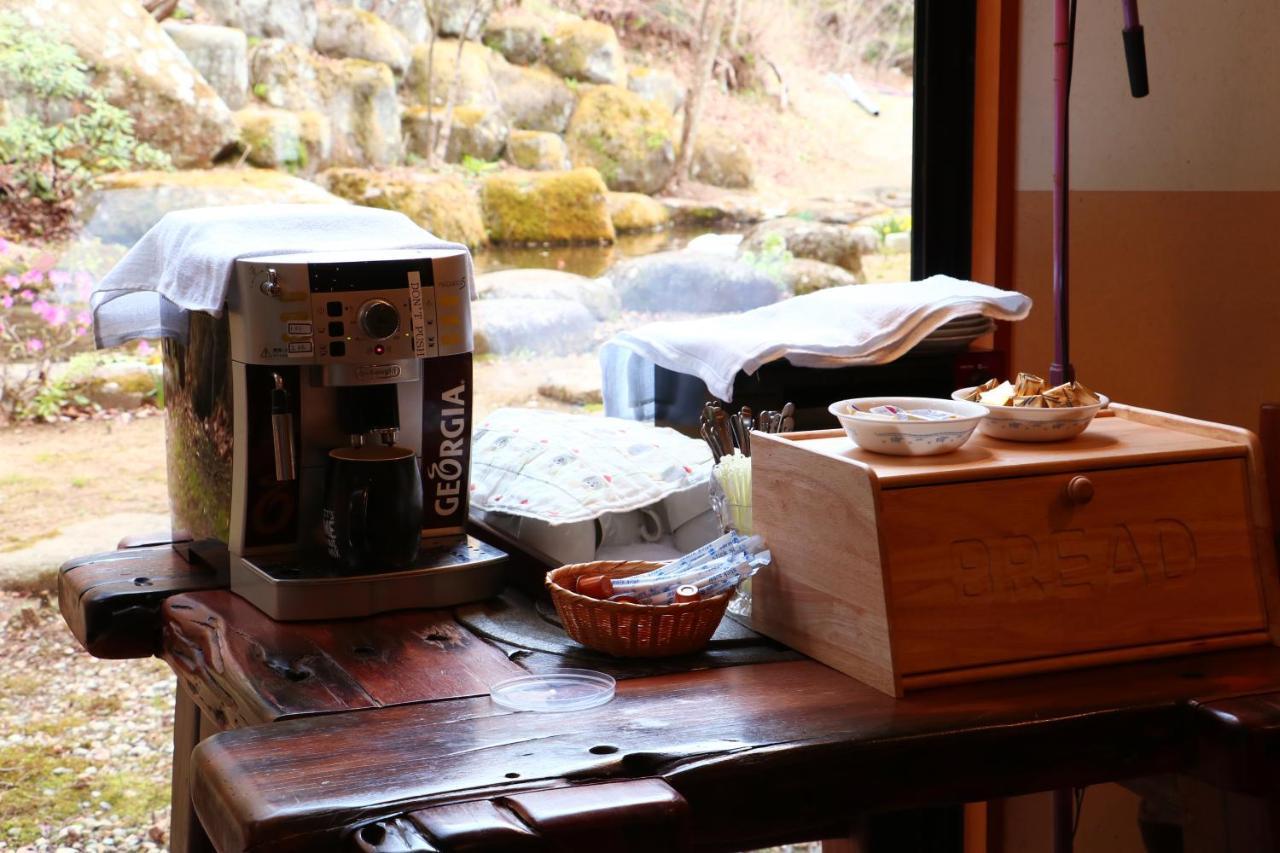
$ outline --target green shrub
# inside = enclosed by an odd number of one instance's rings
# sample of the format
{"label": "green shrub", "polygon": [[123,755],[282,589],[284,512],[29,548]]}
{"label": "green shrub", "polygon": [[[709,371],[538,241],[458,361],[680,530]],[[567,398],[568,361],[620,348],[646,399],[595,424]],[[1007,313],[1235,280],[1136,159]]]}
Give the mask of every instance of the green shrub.
{"label": "green shrub", "polygon": [[[0,124],[0,195],[11,197],[5,201],[33,202],[59,206],[87,188],[96,174],[132,168],[168,168],[171,164],[167,155],[135,138],[133,118],[125,111],[108,103],[102,93],[92,85],[89,66],[72,47],[31,26],[13,12],[0,13],[0,80],[10,104],[26,107]],[[19,218],[14,216],[17,231],[25,231]]]}

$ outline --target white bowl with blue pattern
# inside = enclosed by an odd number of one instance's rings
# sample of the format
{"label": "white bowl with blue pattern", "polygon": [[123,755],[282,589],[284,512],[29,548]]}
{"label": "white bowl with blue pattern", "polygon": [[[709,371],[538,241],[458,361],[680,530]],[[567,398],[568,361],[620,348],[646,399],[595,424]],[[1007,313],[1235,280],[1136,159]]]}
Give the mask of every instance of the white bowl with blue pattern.
{"label": "white bowl with blue pattern", "polygon": [[[1097,413],[1111,402],[1106,395],[1098,394],[1100,401],[1097,405],[1056,408],[1039,408],[987,405],[988,417],[981,423],[981,434],[1004,440],[1026,442],[1052,442],[1072,439],[1084,432]],[[974,391],[974,386],[953,392],[953,399],[960,400]]]}
{"label": "white bowl with blue pattern", "polygon": [[[968,440],[988,411],[985,406],[961,400],[917,397],[865,397],[839,401],[830,405],[829,410],[839,421],[851,440],[859,447],[870,452],[902,456],[919,456],[943,454],[956,450]],[[953,413],[957,418],[941,421],[900,421],[882,420],[853,414],[851,405],[865,412],[885,404],[908,410],[928,409]]]}

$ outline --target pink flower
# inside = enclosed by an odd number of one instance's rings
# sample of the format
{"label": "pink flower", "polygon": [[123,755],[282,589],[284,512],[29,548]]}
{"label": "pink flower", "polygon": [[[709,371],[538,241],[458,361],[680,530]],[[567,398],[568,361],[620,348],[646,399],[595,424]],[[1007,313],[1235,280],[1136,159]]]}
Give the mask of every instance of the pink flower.
{"label": "pink flower", "polygon": [[24,301],[31,302],[36,298],[35,292],[29,289],[25,289],[19,292],[18,296],[24,300]]}
{"label": "pink flower", "polygon": [[48,276],[49,282],[58,287],[64,287],[72,282],[72,276],[71,272],[64,270],[56,269],[49,272]]}
{"label": "pink flower", "polygon": [[147,340],[140,340],[137,345],[136,350],[137,354],[145,356],[151,354],[154,349]]}
{"label": "pink flower", "polygon": [[3,280],[10,290],[17,290],[21,285],[19,277],[14,274],[6,274],[3,278]]}
{"label": "pink flower", "polygon": [[42,274],[53,268],[57,261],[56,257],[48,253],[43,253],[34,260],[33,264],[33,268]]}
{"label": "pink flower", "polygon": [[49,303],[43,299],[36,299],[31,305],[32,310],[37,314],[43,317],[50,308],[51,307]]}
{"label": "pink flower", "polygon": [[74,280],[77,293],[81,299],[88,299],[94,284],[94,280],[92,275],[86,271],[81,270],[74,273]]}
{"label": "pink flower", "polygon": [[67,308],[62,306],[56,306],[45,318],[46,322],[55,327],[59,327],[65,325],[69,318],[69,312]]}
{"label": "pink flower", "polygon": [[8,253],[10,248],[9,242],[5,238],[0,238],[0,255],[4,255]]}
{"label": "pink flower", "polygon": [[79,311],[75,318],[77,325],[88,327],[92,321],[92,317],[88,311]]}
{"label": "pink flower", "polygon": [[14,301],[13,297],[9,295],[4,295],[6,296],[0,297],[0,305],[7,309],[13,308]]}
{"label": "pink flower", "polygon": [[33,284],[42,281],[45,273],[33,267],[23,272],[19,277],[19,281],[25,284]]}
{"label": "pink flower", "polygon": [[26,343],[27,349],[31,352],[35,353],[43,350],[45,346],[43,341],[37,338],[31,338]]}

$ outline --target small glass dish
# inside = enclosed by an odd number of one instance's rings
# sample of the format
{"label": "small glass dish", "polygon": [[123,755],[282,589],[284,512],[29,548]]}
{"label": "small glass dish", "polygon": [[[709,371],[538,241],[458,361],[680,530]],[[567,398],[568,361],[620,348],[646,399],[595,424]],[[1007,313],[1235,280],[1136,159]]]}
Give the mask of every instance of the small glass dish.
{"label": "small glass dish", "polygon": [[490,695],[493,702],[509,710],[553,713],[582,710],[605,704],[614,698],[616,682],[613,677],[596,671],[577,669],[564,669],[549,673],[523,675],[501,681],[491,686]]}

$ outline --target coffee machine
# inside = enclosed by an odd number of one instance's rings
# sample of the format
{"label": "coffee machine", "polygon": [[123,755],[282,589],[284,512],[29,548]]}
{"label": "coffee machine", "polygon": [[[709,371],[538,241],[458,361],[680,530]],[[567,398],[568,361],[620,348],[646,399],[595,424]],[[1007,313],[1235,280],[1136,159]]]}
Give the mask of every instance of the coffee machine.
{"label": "coffee machine", "polygon": [[[231,590],[279,620],[344,618],[403,608],[440,607],[491,597],[501,589],[504,553],[465,534],[473,392],[469,262],[463,249],[278,254],[238,260],[222,317],[191,313],[187,339],[164,341],[168,471],[175,534],[188,558],[227,568]],[[388,448],[418,461],[410,493],[384,495],[383,510],[420,512],[420,539],[415,558],[393,564],[371,558],[355,563],[335,560],[333,518],[324,507],[336,457],[374,458],[363,449]]]}

